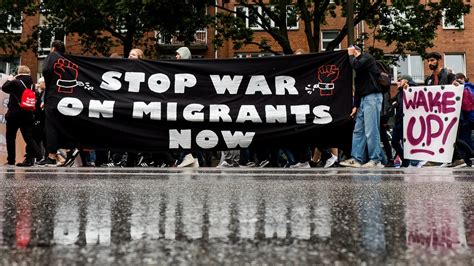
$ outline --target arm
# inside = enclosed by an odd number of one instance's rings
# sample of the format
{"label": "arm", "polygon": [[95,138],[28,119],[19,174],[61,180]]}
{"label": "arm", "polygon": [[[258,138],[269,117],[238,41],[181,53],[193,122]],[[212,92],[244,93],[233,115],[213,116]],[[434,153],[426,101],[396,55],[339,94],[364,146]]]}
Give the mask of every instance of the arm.
{"label": "arm", "polygon": [[368,68],[368,67],[371,63],[370,57],[366,56],[363,56],[362,54],[358,56],[350,56],[350,61],[353,68],[355,70],[363,69]]}
{"label": "arm", "polygon": [[6,93],[10,93],[14,91],[15,87],[17,87],[17,81],[15,80],[9,80],[5,82],[2,87],[2,91],[4,91]]}

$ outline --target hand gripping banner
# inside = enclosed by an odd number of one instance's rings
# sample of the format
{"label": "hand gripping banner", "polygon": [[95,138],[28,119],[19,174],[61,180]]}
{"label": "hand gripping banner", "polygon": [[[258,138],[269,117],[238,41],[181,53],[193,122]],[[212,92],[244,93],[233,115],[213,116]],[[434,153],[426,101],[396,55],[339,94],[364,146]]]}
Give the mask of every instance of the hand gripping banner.
{"label": "hand gripping banner", "polygon": [[222,150],[244,148],[254,145],[277,146],[331,145],[335,147],[352,132],[347,133],[352,103],[352,72],[346,51],[292,56],[280,56],[250,59],[155,61],[74,56],[52,53],[45,61],[44,74],[47,86],[45,103],[48,136],[65,148],[74,147],[136,151],[148,151],[196,148]]}

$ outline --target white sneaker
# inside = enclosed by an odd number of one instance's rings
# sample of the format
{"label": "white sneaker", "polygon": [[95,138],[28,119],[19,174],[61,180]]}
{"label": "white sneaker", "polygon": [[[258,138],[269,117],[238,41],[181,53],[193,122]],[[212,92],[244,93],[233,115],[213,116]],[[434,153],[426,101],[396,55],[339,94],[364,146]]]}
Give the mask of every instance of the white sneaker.
{"label": "white sneaker", "polygon": [[331,153],[331,157],[328,159],[327,160],[324,166],[324,168],[328,168],[332,166],[337,162],[338,158],[338,157],[332,154]]}
{"label": "white sneaker", "polygon": [[238,167],[238,165],[231,164],[229,163],[225,160],[215,168],[229,168]]}
{"label": "white sneaker", "polygon": [[376,162],[372,160],[370,160],[370,161],[362,165],[361,168],[384,168],[384,165],[380,162]]}
{"label": "white sneaker", "polygon": [[359,168],[363,165],[362,164],[358,162],[358,161],[353,158],[349,158],[351,159],[348,159],[340,163],[341,166],[357,168]]}
{"label": "white sneaker", "polygon": [[426,164],[427,164],[428,161],[419,161],[417,165],[416,164],[416,168],[421,168]]}
{"label": "white sneaker", "polygon": [[201,167],[200,166],[198,159],[194,159],[194,162],[189,166],[195,168]]}
{"label": "white sneaker", "polygon": [[302,163],[300,162],[299,162],[296,164],[290,166],[290,168],[311,168],[311,166],[310,166],[308,161]]}
{"label": "white sneaker", "polygon": [[[192,155],[193,154],[188,154],[183,158],[182,162],[176,167],[182,168],[183,167],[199,167],[199,163],[197,161]],[[195,163],[197,163],[197,166],[194,166]]]}

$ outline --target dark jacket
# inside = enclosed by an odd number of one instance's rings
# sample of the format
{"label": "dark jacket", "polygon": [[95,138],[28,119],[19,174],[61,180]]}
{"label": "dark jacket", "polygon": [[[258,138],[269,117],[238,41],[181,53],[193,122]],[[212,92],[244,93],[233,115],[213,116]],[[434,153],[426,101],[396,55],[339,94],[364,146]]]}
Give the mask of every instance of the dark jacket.
{"label": "dark jacket", "polygon": [[[393,108],[395,112],[395,123],[402,123],[403,121],[403,97],[404,89],[401,87],[399,87],[396,96],[390,100],[392,103],[391,108]],[[417,83],[412,80],[408,81],[409,86],[417,86]]]}
{"label": "dark jacket", "polygon": [[425,79],[425,85],[450,85],[454,82],[455,78],[455,75],[452,73],[448,73],[447,69],[445,68],[444,67],[438,75],[438,84],[434,84],[434,74],[433,74],[429,76]]}
{"label": "dark jacket", "polygon": [[363,53],[357,57],[353,56],[350,56],[350,60],[352,68],[356,71],[355,82],[355,101],[354,105],[358,107],[360,106],[361,98],[367,95],[374,93],[380,93],[379,87],[374,76],[374,73],[377,73],[377,69],[376,62],[375,58],[371,55],[367,53]]}
{"label": "dark jacket", "polygon": [[8,81],[3,84],[2,89],[4,92],[10,94],[9,99],[8,106],[8,110],[5,118],[10,118],[19,116],[24,117],[33,117],[33,111],[26,111],[20,108],[20,103],[25,86],[31,89],[33,81],[30,75],[18,75],[15,80]]}

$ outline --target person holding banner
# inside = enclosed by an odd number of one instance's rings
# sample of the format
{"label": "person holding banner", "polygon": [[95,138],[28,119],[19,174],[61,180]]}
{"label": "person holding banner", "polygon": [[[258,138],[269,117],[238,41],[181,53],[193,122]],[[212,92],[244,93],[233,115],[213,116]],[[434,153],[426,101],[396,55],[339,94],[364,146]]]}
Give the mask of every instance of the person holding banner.
{"label": "person holding banner", "polygon": [[[380,144],[380,119],[383,97],[380,87],[372,73],[377,73],[378,71],[375,58],[367,53],[362,53],[361,49],[357,46],[350,46],[348,50],[351,65],[356,72],[355,83],[355,105],[352,110],[351,117],[355,117],[356,121],[352,137],[352,147],[351,158],[340,163],[340,165],[348,167],[379,168],[383,168],[382,160],[386,160]],[[366,149],[368,152],[368,160],[367,162]]]}
{"label": "person holding banner", "polygon": [[34,119],[33,115],[33,111],[25,110],[19,105],[24,91],[31,88],[33,84],[33,81],[30,75],[30,69],[24,65],[20,65],[16,76],[10,76],[7,81],[3,84],[2,89],[4,92],[10,94],[8,105],[8,110],[5,116],[6,120],[6,132],[7,154],[7,165],[15,165],[16,151],[16,137],[18,129],[20,129],[24,140],[25,140],[27,152],[25,160],[21,163],[18,163],[17,166],[33,166],[36,158],[41,158],[41,149],[33,138]]}
{"label": "person holding banner", "polygon": [[[181,162],[176,166],[180,168],[183,167],[199,167],[200,165],[198,159],[196,158],[197,154],[197,153],[190,150],[186,150],[182,152],[180,156]],[[180,48],[176,50],[176,60],[182,60],[191,59],[191,53],[188,47],[180,47]]]}
{"label": "person holding banner", "polygon": [[[65,164],[66,160],[61,154],[59,150],[61,148],[59,144],[60,135],[53,123],[47,119],[47,112],[54,112],[54,109],[49,109],[47,105],[45,105],[45,120],[46,142],[48,155],[45,159],[41,160],[38,164],[40,166],[61,166]],[[45,91],[45,102],[48,97],[49,93],[47,89],[53,87],[50,83],[54,74],[55,76],[54,62],[66,52],[65,46],[63,42],[59,40],[54,40],[51,46],[50,54],[48,56],[45,60],[43,66],[43,74],[45,81],[46,88]]]}

